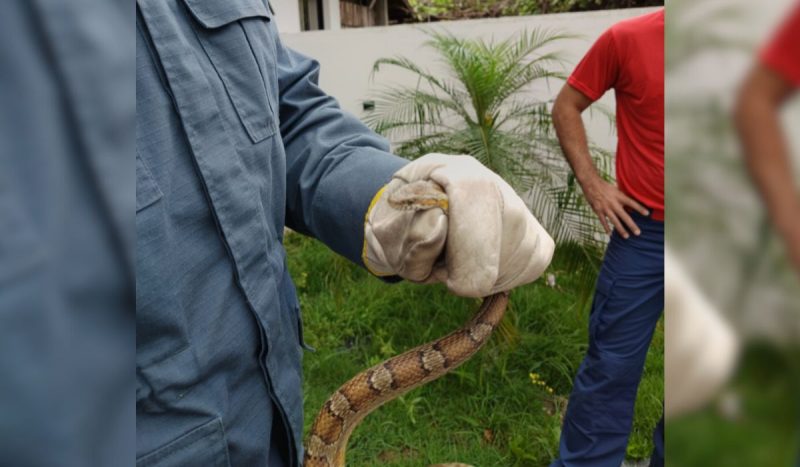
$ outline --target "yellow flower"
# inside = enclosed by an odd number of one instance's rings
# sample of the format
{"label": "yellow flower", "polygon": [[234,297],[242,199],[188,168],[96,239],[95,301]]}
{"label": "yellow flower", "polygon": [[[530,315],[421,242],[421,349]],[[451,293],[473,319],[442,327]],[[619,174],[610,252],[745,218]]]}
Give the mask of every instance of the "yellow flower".
{"label": "yellow flower", "polygon": [[528,373],[532,384],[535,385],[540,386],[550,394],[554,394],[553,388],[548,385],[545,381],[541,379],[540,375],[534,372]]}

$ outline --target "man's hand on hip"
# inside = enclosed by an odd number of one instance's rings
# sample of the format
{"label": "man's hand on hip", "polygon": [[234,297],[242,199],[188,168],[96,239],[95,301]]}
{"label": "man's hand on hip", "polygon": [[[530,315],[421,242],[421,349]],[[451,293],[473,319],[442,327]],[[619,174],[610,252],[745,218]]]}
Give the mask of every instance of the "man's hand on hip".
{"label": "man's hand on hip", "polygon": [[[442,282],[454,293],[463,296],[480,297],[507,290],[537,279],[551,262],[555,243],[530,212],[522,200],[504,180],[471,157],[429,154],[412,162],[397,172],[389,183],[375,198],[368,213],[365,228],[364,263],[376,275],[396,275],[419,283]],[[433,182],[445,192],[448,207],[422,210],[402,210],[389,205],[388,198],[400,188],[419,181]]]}
{"label": "man's hand on hip", "polygon": [[630,208],[645,216],[649,214],[646,208],[622,192],[615,186],[603,180],[599,176],[582,186],[584,194],[603,226],[607,234],[611,235],[611,229],[609,222],[620,235],[627,239],[631,233],[639,235],[641,231],[624,208]]}

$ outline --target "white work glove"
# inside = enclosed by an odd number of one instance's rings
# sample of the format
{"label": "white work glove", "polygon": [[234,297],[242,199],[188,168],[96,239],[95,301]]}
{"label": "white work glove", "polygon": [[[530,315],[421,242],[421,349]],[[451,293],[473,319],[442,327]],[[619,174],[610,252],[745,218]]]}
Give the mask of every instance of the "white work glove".
{"label": "white work glove", "polygon": [[713,399],[728,380],[735,369],[740,347],[739,338],[720,312],[712,306],[667,247],[665,253],[665,418],[670,419],[699,409]]}
{"label": "white work glove", "polygon": [[[397,275],[411,281],[420,283],[443,282],[454,294],[471,297],[482,297],[534,281],[542,274],[551,261],[554,249],[554,241],[531,214],[522,200],[504,180],[470,156],[453,156],[438,154],[429,154],[410,163],[395,173],[391,181],[375,196],[366,217],[363,260],[369,270],[378,276]],[[435,208],[425,210],[399,209],[387,201],[393,194],[402,193],[411,185],[423,187],[425,183],[445,191],[441,201],[431,197],[431,202],[443,202],[447,209]]]}

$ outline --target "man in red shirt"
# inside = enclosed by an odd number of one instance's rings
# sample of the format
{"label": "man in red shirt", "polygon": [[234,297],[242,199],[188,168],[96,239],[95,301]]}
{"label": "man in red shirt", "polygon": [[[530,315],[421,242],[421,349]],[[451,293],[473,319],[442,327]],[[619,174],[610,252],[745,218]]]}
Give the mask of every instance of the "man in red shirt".
{"label": "man in red shirt", "polygon": [[775,36],[760,53],[758,61],[745,79],[736,103],[735,118],[739,135],[745,150],[745,157],[748,169],[762,196],[773,224],[787,247],[790,258],[796,269],[800,272],[800,195],[794,182],[787,141],[780,124],[780,109],[800,89],[800,4],[798,4]]}
{"label": "man in red shirt", "polygon": [[[550,467],[568,466],[617,467],[623,462],[632,422],[635,399],[650,341],[663,310],[664,154],[664,14],[662,10],[617,23],[601,35],[575,69],[556,99],[552,115],[562,149],[590,205],[611,237],[599,275],[589,323],[589,348],[576,376],[561,434],[559,457]],[[597,171],[590,156],[581,113],[610,89],[615,91],[618,140],[616,155],[617,187],[603,180]],[[657,428],[651,466],[661,466],[664,462],[662,419]]]}

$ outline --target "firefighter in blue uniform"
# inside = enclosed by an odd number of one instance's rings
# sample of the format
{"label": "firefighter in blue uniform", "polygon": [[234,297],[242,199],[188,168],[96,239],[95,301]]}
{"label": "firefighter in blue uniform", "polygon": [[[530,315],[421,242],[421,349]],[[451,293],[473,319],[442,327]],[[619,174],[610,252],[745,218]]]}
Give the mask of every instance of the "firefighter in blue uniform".
{"label": "firefighter in blue uniform", "polygon": [[[478,295],[528,282],[538,277],[551,258],[553,243],[527,210],[519,211],[516,197],[496,176],[470,158],[434,157],[433,163],[409,163],[390,154],[387,142],[344,111],[318,87],[318,63],[282,46],[267,0],[137,0],[136,251],[137,349],[136,362],[137,466],[298,466],[302,455],[302,320],[282,245],[284,225],[320,240],[336,252],[360,265],[372,257],[371,269],[423,282],[441,281],[463,295]],[[486,247],[489,276],[482,285],[463,273],[471,266],[461,261],[449,269],[435,262],[447,239],[447,256],[465,258],[454,216],[449,223],[438,213],[392,213],[382,208],[376,195],[398,170],[411,167],[423,179],[438,171],[457,188],[466,179],[479,189],[470,191],[493,205],[494,220],[482,222],[492,231],[470,228],[470,235],[486,235],[497,240]],[[470,205],[449,189],[453,210]],[[392,219],[388,223],[367,215],[370,206]],[[433,252],[420,256],[407,254],[411,244]],[[419,275],[425,268],[404,266],[430,260],[426,274]],[[372,218],[369,231],[370,245],[365,244],[365,221]],[[430,246],[421,239],[442,238]]]}

